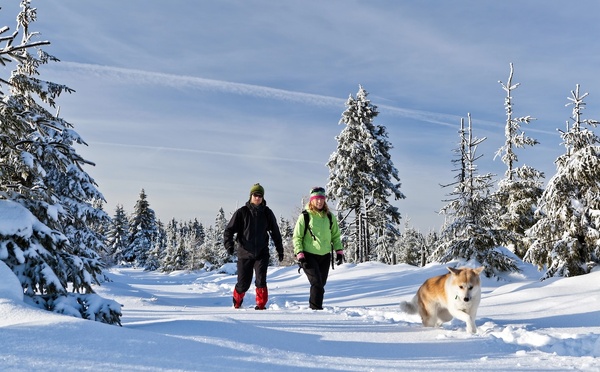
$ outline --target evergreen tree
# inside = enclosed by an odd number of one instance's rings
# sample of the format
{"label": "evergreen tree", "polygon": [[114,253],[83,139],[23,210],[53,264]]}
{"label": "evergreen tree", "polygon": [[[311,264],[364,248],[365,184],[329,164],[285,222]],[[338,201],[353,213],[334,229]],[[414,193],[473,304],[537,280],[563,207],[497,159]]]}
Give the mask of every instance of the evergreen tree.
{"label": "evergreen tree", "polygon": [[448,216],[442,231],[442,242],[435,253],[435,257],[441,262],[447,262],[455,259],[474,260],[485,267],[485,272],[488,277],[497,272],[518,270],[516,263],[513,258],[497,247],[506,239],[504,231],[495,228],[496,205],[490,195],[490,191],[492,187],[492,174],[478,175],[475,161],[481,157],[476,154],[477,146],[483,142],[486,138],[478,139],[473,137],[470,114],[468,121],[468,130],[464,129],[464,120],[461,120],[460,139],[460,147],[456,152],[460,155],[456,160],[460,165],[457,182],[446,186],[454,185],[453,197],[441,212]]}
{"label": "evergreen tree", "polygon": [[208,247],[210,254],[210,262],[219,267],[225,263],[229,257],[223,245],[223,235],[228,222],[225,216],[224,210],[220,208],[215,220],[215,224],[214,228],[212,232],[214,234],[212,239],[212,244]]}
{"label": "evergreen tree", "polygon": [[429,263],[433,261],[432,253],[434,252],[440,241],[438,234],[432,230],[427,235],[425,238],[425,244],[421,253],[420,267],[422,267]]}
{"label": "evergreen tree", "polygon": [[172,258],[177,256],[178,247],[179,241],[180,230],[178,222],[173,218],[167,225],[165,229],[165,247],[162,256],[160,260],[160,268],[162,271],[169,272],[174,265],[172,261]]}
{"label": "evergreen tree", "polygon": [[140,192],[139,198],[135,205],[130,220],[130,243],[123,255],[124,261],[130,263],[137,267],[144,267],[148,257],[148,253],[154,245],[154,241],[157,236],[158,229],[154,210],[150,208],[144,189]]}
{"label": "evergreen tree", "polygon": [[396,264],[398,259],[396,248],[397,247],[396,242],[402,239],[402,235],[397,228],[395,224],[384,222],[382,226],[377,231],[377,235],[374,252],[376,261],[388,264]]}
{"label": "evergreen tree", "polygon": [[188,259],[188,264],[187,266],[189,270],[198,270],[204,267],[204,263],[202,260],[202,254],[203,246],[205,238],[204,226],[195,219],[187,224],[189,226],[187,230]]}
{"label": "evergreen tree", "polygon": [[545,278],[557,276],[575,276],[589,273],[591,269],[599,263],[600,216],[598,212],[600,208],[600,158],[600,139],[587,127],[596,127],[600,122],[582,118],[582,111],[585,107],[584,99],[588,94],[580,95],[578,84],[570,97],[569,105],[573,105],[572,116],[572,123],[567,122],[567,130],[560,134],[567,151],[556,160],[557,172],[550,180],[540,199],[539,206],[540,220],[526,233],[534,240],[524,259],[529,262],[537,264],[539,268],[546,268]]}
{"label": "evergreen tree", "polygon": [[537,201],[543,193],[542,181],[544,174],[526,165],[516,168],[514,164],[519,161],[515,151],[518,148],[537,145],[538,141],[525,135],[521,128],[521,124],[529,124],[533,118],[529,116],[521,117],[514,117],[512,91],[519,87],[518,83],[513,85],[512,81],[514,70],[511,62],[509,78],[506,84],[500,83],[506,93],[505,104],[506,117],[505,136],[505,143],[495,155],[500,157],[507,167],[504,178],[499,183],[495,197],[499,205],[498,216],[498,227],[508,231],[508,241],[505,242],[518,257],[523,257],[528,247],[524,232],[531,227],[536,221],[534,214]]}
{"label": "evergreen tree", "polygon": [[186,240],[188,235],[184,228],[175,229],[175,233],[169,241],[162,263],[162,268],[164,272],[169,272],[186,269],[188,264],[188,253]]}
{"label": "evergreen tree", "polygon": [[[47,111],[46,107],[55,107],[55,101],[62,92],[74,92],[66,86],[38,79],[38,66],[59,60],[39,49],[36,56],[29,54],[29,49],[50,43],[46,41],[35,43],[36,32],[30,32],[30,27],[37,17],[36,9],[31,7],[29,0],[23,0],[17,20],[17,30],[12,35],[1,37],[0,62],[3,66],[16,61],[16,68],[9,79],[0,79],[0,83],[9,85],[9,94],[1,96],[0,115],[2,130],[0,137],[0,148],[2,155],[0,162],[0,197],[21,204],[42,224],[52,230],[42,233],[47,235],[39,241],[34,237],[5,245],[11,249],[1,256],[15,273],[33,302],[47,309],[110,323],[120,323],[120,306],[116,302],[103,299],[93,293],[92,284],[99,284],[98,276],[102,273],[103,266],[98,253],[104,250],[104,237],[92,229],[93,224],[102,225],[109,217],[94,204],[103,199],[94,182],[82,168],[89,163],[76,153],[73,144],[85,144],[69,123]],[[5,33],[9,28],[3,27],[0,33]],[[78,294],[67,292],[68,287]],[[16,38],[21,33],[20,45]]]}
{"label": "evergreen tree", "polygon": [[284,251],[284,260],[279,264],[286,266],[294,264],[295,258],[294,254],[293,239],[293,230],[295,225],[290,220],[285,218],[281,216],[278,223],[282,239]]}
{"label": "evergreen tree", "polygon": [[353,230],[343,232],[353,236],[346,247],[358,262],[369,260],[371,255],[372,230],[379,228],[388,222],[399,223],[400,215],[398,209],[390,204],[388,200],[392,195],[396,200],[406,198],[400,191],[400,183],[394,183],[392,179],[399,181],[398,173],[392,162],[389,152],[392,146],[387,137],[386,127],[372,123],[378,114],[377,108],[367,99],[368,93],[360,85],[356,97],[349,96],[340,123],[346,126],[336,138],[338,144],[335,152],[331,155],[327,164],[329,171],[329,178],[327,186],[328,197],[337,202],[336,209],[341,214],[354,217],[354,223],[343,225]]}
{"label": "evergreen tree", "polygon": [[426,249],[425,237],[413,227],[409,226],[408,221],[405,225],[404,233],[400,243],[400,251],[399,262],[406,263],[415,266],[421,266],[423,253]]}
{"label": "evergreen tree", "polygon": [[148,257],[145,263],[144,270],[150,271],[154,271],[160,269],[165,255],[166,245],[166,232],[163,224],[159,219],[157,222],[157,232],[156,236],[154,240],[154,244],[148,253]]}
{"label": "evergreen tree", "polygon": [[107,244],[109,251],[113,263],[120,264],[124,261],[123,253],[127,251],[130,241],[129,231],[130,231],[128,218],[124,210],[122,205],[116,205],[115,214],[111,221],[109,228],[106,234]]}

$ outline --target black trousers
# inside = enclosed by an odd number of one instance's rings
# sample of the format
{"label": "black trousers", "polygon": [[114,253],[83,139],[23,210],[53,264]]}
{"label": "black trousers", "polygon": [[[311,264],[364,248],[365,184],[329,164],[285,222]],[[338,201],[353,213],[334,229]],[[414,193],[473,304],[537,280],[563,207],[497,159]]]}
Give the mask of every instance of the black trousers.
{"label": "black trousers", "polygon": [[237,265],[237,282],[235,288],[238,293],[245,293],[249,288],[251,284],[254,272],[255,276],[255,288],[262,288],[267,287],[267,270],[270,260],[270,256],[266,254],[257,258],[238,258]]}
{"label": "black trousers", "polygon": [[323,302],[325,290],[324,288],[327,281],[331,260],[331,253],[324,255],[317,255],[304,252],[306,261],[303,268],[308,280],[310,284],[310,290],[309,305],[311,309],[321,310],[323,307]]}

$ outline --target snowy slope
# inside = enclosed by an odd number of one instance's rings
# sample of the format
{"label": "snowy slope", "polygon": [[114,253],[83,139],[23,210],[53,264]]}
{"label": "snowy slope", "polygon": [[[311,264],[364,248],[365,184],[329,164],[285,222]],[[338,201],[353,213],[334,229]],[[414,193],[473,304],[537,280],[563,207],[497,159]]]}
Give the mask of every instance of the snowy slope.
{"label": "snowy slope", "polygon": [[236,277],[226,273],[173,273],[169,275],[126,268],[112,269],[109,275],[112,280],[97,289],[100,294],[124,304],[123,328],[49,313],[28,307],[18,299],[18,284],[6,266],[0,263],[0,331],[3,345],[0,349],[0,371],[62,370],[179,371],[399,371],[466,370],[519,371],[568,370],[600,371],[600,270],[580,277],[538,281],[540,274],[530,269],[500,281],[483,278],[484,290],[477,323],[478,335],[466,334],[464,322],[453,321],[438,329],[423,328],[417,317],[399,312],[398,303],[411,298],[420,284],[428,277],[445,273],[445,267],[439,265],[417,268],[405,265],[387,266],[376,262],[357,265],[345,264],[331,272],[326,294],[324,311],[309,310],[307,304],[308,282],[294,267],[271,268],[269,274],[270,302],[267,311],[255,311],[253,297],[249,292],[243,309],[233,310],[230,296]]}

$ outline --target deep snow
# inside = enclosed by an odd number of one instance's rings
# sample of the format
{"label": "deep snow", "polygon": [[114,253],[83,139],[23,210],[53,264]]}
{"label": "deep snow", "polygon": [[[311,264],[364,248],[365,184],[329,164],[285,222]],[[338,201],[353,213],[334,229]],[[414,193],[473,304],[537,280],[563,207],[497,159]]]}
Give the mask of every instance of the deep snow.
{"label": "deep snow", "polygon": [[466,334],[464,323],[455,320],[440,328],[422,328],[418,316],[403,314],[397,303],[411,298],[425,278],[447,272],[443,265],[431,265],[421,269],[406,265],[389,266],[377,263],[345,264],[332,270],[325,297],[325,311],[312,311],[307,306],[308,284],[304,275],[298,273],[295,267],[274,267],[269,270],[270,300],[266,311],[255,311],[252,293],[247,294],[243,309],[233,309],[230,299],[235,277],[229,273],[203,272],[179,272],[167,274],[128,268],[113,268],[107,273],[111,280],[97,288],[98,293],[123,304],[123,328],[38,310],[23,303],[16,278],[4,263],[0,260],[0,332],[1,336],[0,371],[60,371],[103,370],[136,371],[386,371],[478,370],[495,371],[569,370],[600,371],[600,269],[585,276],[539,281],[540,273],[525,265],[523,273],[499,280],[483,278],[483,294],[477,320],[478,335]]}

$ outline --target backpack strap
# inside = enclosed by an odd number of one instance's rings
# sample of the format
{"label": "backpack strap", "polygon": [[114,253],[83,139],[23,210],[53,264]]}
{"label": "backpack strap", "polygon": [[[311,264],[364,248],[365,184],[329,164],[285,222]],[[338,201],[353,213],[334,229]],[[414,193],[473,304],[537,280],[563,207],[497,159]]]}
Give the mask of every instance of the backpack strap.
{"label": "backpack strap", "polygon": [[[305,236],[307,231],[310,232],[310,233],[313,238],[313,240],[316,240],[316,238],[309,226],[310,218],[309,212],[306,210],[302,210],[302,212],[304,219],[305,226],[304,231],[303,237]],[[331,231],[333,223],[332,215],[330,211],[327,211],[327,215],[329,220],[329,227]]]}
{"label": "backpack strap", "polygon": [[302,212],[304,219],[304,224],[305,224],[303,237],[307,236],[306,235],[306,233],[308,230],[315,241],[316,239],[316,238],[313,233],[309,226],[310,218],[310,216],[307,210],[302,210]]}

